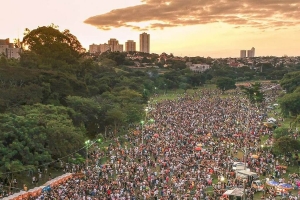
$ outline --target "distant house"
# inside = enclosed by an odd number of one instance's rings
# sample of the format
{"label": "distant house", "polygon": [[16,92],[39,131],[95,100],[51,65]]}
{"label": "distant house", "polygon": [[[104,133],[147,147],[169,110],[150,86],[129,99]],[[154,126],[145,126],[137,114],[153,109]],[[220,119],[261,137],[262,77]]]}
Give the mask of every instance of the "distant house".
{"label": "distant house", "polygon": [[194,72],[203,72],[209,69],[210,69],[210,65],[206,64],[193,64],[187,63],[187,65],[190,69],[191,70]]}
{"label": "distant house", "polygon": [[246,66],[245,64],[237,62],[233,62],[228,65],[231,67],[235,67],[236,68]]}

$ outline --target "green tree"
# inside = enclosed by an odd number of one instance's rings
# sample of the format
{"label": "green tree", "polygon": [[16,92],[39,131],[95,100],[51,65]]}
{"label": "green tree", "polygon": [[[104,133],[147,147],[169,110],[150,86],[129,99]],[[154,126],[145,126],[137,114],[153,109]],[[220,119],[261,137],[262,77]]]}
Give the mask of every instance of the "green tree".
{"label": "green tree", "polygon": [[277,139],[284,136],[289,136],[290,134],[290,132],[288,128],[280,127],[278,129],[277,127],[274,131],[274,135],[275,139]]}
{"label": "green tree", "polygon": [[100,130],[100,123],[98,123],[100,119],[101,107],[99,103],[93,99],[91,98],[87,98],[76,96],[67,96],[66,100],[68,107],[72,108],[75,112],[73,112],[74,115],[72,116],[73,120],[77,125],[84,124],[85,127],[87,131],[87,134],[91,137],[96,137]]}
{"label": "green tree", "polygon": [[295,71],[297,72],[291,72],[284,75],[280,82],[281,87],[287,91],[287,93],[291,93],[295,90],[300,86],[300,71]]}
{"label": "green tree", "polygon": [[59,31],[57,27],[51,25],[49,26],[45,26],[39,27],[33,30],[25,29],[24,37],[23,38],[22,45],[30,51],[40,56],[43,63],[49,64],[53,67],[62,67],[59,65],[68,64],[75,64],[78,60],[84,51],[80,43],[75,36],[71,34],[69,30]]}
{"label": "green tree", "polygon": [[1,55],[0,56],[0,67],[7,67],[8,66],[8,62],[5,56]]}
{"label": "green tree", "polygon": [[281,109],[282,113],[286,116],[288,116],[290,113],[292,116],[296,116],[300,114],[300,92],[292,92],[294,93],[289,93],[284,95],[284,96],[280,98],[278,102],[279,102]]}
{"label": "green tree", "polygon": [[24,106],[17,110],[13,113],[0,115],[0,132],[1,150],[0,157],[8,161],[17,160],[21,161],[24,165],[35,165],[47,162],[52,159],[56,159],[64,156],[82,147],[85,136],[85,129],[81,126],[75,127],[72,120],[69,115],[70,113],[74,112],[72,109],[60,106],[36,104],[32,106]]}
{"label": "green tree", "polygon": [[276,140],[274,144],[274,148],[280,153],[283,154],[292,153],[298,150],[300,150],[300,141],[298,140],[296,140],[291,137],[287,136],[283,136]]}
{"label": "green tree", "polygon": [[252,84],[252,82],[250,87],[242,86],[239,87],[243,90],[244,93],[251,103],[253,103],[262,102],[264,99],[264,94],[261,90],[261,83],[255,82],[257,83]]}
{"label": "green tree", "polygon": [[118,105],[113,105],[115,106],[111,109],[107,111],[107,121],[109,121],[111,125],[112,123],[114,126],[114,134],[116,137],[117,132],[117,128],[122,124],[125,122],[126,118],[126,114],[122,111]]}
{"label": "green tree", "polygon": [[234,79],[227,77],[219,77],[215,79],[215,83],[217,87],[218,88],[222,90],[224,90],[235,89],[236,87]]}

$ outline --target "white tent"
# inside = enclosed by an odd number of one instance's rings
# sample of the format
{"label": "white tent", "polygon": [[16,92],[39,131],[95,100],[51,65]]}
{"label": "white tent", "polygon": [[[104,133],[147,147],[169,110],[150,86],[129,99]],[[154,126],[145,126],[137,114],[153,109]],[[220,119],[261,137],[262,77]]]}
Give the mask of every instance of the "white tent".
{"label": "white tent", "polygon": [[275,123],[276,121],[276,119],[271,117],[272,118],[268,118],[267,122],[271,122]]}
{"label": "white tent", "polygon": [[228,190],[222,195],[235,196],[243,196],[244,193],[242,188],[236,188],[232,190]]}
{"label": "white tent", "polygon": [[233,191],[234,190],[228,190],[222,195],[231,195]]}

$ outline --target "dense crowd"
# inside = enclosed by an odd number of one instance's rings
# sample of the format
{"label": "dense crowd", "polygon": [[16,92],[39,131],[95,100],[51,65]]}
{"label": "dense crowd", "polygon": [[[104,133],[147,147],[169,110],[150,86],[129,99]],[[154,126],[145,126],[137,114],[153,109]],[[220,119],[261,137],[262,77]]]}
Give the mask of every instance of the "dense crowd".
{"label": "dense crowd", "polygon": [[[105,151],[95,146],[90,150],[88,167],[76,165],[70,166],[65,170],[71,172],[83,172],[83,177],[73,178],[61,185],[54,187],[49,191],[34,199],[103,199],[117,200],[154,199],[166,200],[185,199],[198,200],[227,199],[222,195],[228,189],[237,187],[245,188],[247,199],[253,199],[255,191],[250,187],[251,183],[245,183],[242,179],[236,178],[232,165],[235,161],[239,160],[246,163],[246,167],[266,178],[281,178],[285,170],[275,167],[284,162],[270,152],[273,141],[272,130],[263,125],[267,117],[267,104],[249,104],[248,99],[238,90],[228,95],[223,95],[222,91],[208,89],[189,94],[179,95],[173,100],[167,100],[159,102],[150,101],[145,127],[135,127],[133,131],[126,136],[126,140],[115,139]],[[274,102],[277,95],[276,90],[266,93],[269,102]],[[297,174],[292,174],[288,180],[281,179],[282,182],[294,184],[295,180],[299,178]],[[265,191],[264,199],[272,199],[275,194],[269,191]],[[262,143],[261,138],[264,134],[268,139],[266,143]],[[246,151],[242,159],[238,159],[241,150]],[[101,164],[100,160],[106,160],[105,164]],[[290,195],[290,200],[298,197]],[[150,124],[152,118],[156,121]],[[269,147],[263,149],[261,145]]]}

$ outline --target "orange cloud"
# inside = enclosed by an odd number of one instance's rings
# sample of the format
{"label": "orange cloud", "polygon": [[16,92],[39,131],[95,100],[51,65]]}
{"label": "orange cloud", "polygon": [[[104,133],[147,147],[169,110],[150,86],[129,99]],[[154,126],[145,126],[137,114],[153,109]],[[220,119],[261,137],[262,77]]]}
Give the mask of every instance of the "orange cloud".
{"label": "orange cloud", "polygon": [[[237,27],[255,27],[259,29],[275,28],[273,29],[283,28],[300,24],[300,20],[299,16],[300,10],[300,4],[299,0],[165,0],[141,0],[143,4],[125,8],[113,10],[107,13],[90,17],[83,22],[97,27],[103,30],[109,30],[112,28],[126,27],[131,28],[134,30],[163,29],[168,27],[185,26],[221,22],[233,25]],[[156,21],[145,28],[131,24],[134,23],[149,22],[147,21]]]}

